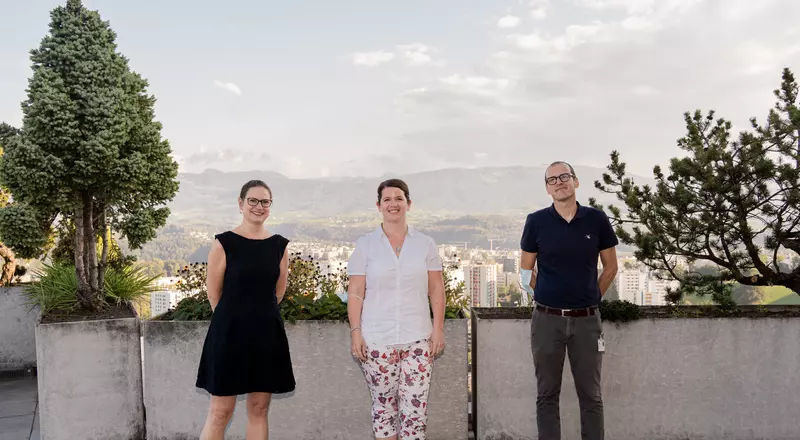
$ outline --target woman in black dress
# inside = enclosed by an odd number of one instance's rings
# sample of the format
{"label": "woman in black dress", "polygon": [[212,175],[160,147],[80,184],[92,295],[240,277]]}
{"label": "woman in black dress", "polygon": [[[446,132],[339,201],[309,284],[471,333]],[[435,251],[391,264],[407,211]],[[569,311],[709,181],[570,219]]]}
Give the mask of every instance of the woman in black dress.
{"label": "woman in black dress", "polygon": [[244,184],[238,201],[243,218],[242,223],[232,230],[216,235],[209,254],[207,270],[207,290],[213,313],[200,361],[196,385],[211,394],[209,411],[200,440],[223,440],[225,429],[231,418],[238,395],[247,394],[247,440],[265,440],[269,437],[267,415],[272,393],[287,393],[294,390],[295,384],[288,343],[278,305],[285,294],[288,272],[287,239],[279,235],[269,233],[264,227],[272,202],[272,192],[264,182],[255,180]]}

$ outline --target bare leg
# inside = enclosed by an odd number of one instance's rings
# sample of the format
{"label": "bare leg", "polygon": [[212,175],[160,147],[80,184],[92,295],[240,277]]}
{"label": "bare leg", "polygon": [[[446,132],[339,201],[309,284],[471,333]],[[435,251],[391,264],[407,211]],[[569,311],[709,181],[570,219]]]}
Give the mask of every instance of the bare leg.
{"label": "bare leg", "polygon": [[200,436],[200,440],[224,440],[224,436],[225,430],[230,420],[234,410],[236,401],[236,396],[212,396],[211,397],[207,418],[203,429]]}
{"label": "bare leg", "polygon": [[246,433],[246,440],[268,440],[268,419],[267,415],[271,398],[271,393],[249,393],[247,400],[247,411],[248,421]]}

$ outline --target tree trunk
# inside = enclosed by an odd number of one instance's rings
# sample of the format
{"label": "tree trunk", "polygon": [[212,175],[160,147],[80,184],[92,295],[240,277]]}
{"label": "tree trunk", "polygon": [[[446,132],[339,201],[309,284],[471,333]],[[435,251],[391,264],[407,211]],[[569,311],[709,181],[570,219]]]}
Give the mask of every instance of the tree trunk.
{"label": "tree trunk", "polygon": [[102,248],[101,259],[98,268],[98,286],[101,291],[104,291],[104,281],[108,258],[109,248],[109,239],[110,231],[107,226],[105,208],[104,206],[100,213],[100,219],[99,229],[103,231],[102,240]]}
{"label": "tree trunk", "polygon": [[13,280],[16,268],[16,264],[15,255],[13,251],[6,246],[0,243],[0,256],[3,260],[2,272],[0,275],[0,285],[6,285],[10,284]]}
{"label": "tree trunk", "polygon": [[87,193],[84,202],[84,237],[87,273],[90,286],[96,302],[99,303],[102,298],[102,291],[98,285],[97,247],[97,230],[94,224],[94,210],[93,201],[91,195]]}
{"label": "tree trunk", "polygon": [[76,273],[78,284],[77,298],[81,307],[87,310],[95,310],[95,305],[94,296],[89,281],[86,262],[85,229],[84,220],[85,200],[87,196],[84,194],[79,194],[74,214],[75,228],[74,256],[75,260]]}

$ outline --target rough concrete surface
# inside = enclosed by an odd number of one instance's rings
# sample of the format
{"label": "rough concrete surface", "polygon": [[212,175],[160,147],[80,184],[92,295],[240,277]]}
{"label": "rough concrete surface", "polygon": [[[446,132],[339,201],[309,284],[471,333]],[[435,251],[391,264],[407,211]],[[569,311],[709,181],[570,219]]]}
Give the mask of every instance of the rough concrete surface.
{"label": "rough concrete surface", "polygon": [[[270,438],[283,439],[372,440],[371,417],[371,399],[361,370],[350,354],[349,326],[345,323],[318,321],[301,321],[294,324],[286,323],[297,387],[294,393],[287,395],[275,395],[269,412]],[[144,325],[145,403],[147,414],[147,432],[149,440],[197,439],[207,414],[209,396],[206,392],[195,388],[196,372],[208,322],[180,322],[146,321]],[[467,334],[467,320],[448,321],[445,330],[447,350],[436,362],[429,406],[429,440],[464,440],[468,439]],[[246,423],[245,396],[240,396],[225,439],[243,440]]]}
{"label": "rough concrete surface", "polygon": [[38,308],[31,309],[25,302],[22,286],[13,286],[11,287],[0,287],[0,371],[9,370],[20,370],[36,366],[35,326],[39,316]]}
{"label": "rough concrete surface", "polygon": [[[646,319],[624,324],[604,323],[606,350],[603,367],[603,393],[605,412],[606,438],[617,440],[756,440],[779,440],[800,439],[800,426],[796,403],[800,394],[800,375],[796,372],[800,359],[800,344],[796,341],[800,330],[800,318],[733,318],[729,319]],[[478,319],[473,329],[478,349],[473,358],[477,361],[476,438],[480,440],[536,439],[536,386],[530,346],[530,319]],[[565,363],[561,405],[563,440],[578,440],[580,425],[577,398],[567,359]]]}
{"label": "rough concrete surface", "polygon": [[37,324],[36,329],[41,440],[141,440],[144,430],[144,415],[142,401],[140,322],[137,318],[46,324]]}

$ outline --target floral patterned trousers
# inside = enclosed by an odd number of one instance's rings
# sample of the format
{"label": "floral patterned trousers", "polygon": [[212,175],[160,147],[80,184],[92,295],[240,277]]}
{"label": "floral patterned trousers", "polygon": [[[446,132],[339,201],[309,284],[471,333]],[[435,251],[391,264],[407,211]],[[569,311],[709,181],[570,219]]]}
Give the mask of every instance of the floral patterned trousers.
{"label": "floral patterned trousers", "polygon": [[426,436],[427,403],[434,357],[430,355],[430,344],[428,340],[421,340],[410,344],[376,347],[370,346],[366,361],[362,363],[362,369],[372,396],[373,430],[377,438],[391,437],[400,432],[399,439],[425,440]]}

